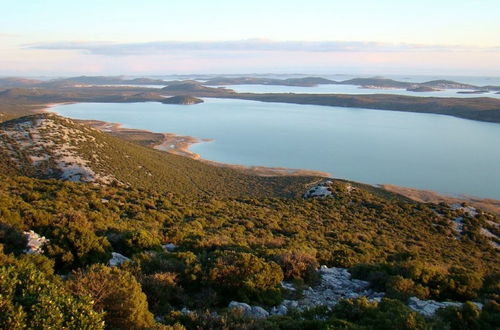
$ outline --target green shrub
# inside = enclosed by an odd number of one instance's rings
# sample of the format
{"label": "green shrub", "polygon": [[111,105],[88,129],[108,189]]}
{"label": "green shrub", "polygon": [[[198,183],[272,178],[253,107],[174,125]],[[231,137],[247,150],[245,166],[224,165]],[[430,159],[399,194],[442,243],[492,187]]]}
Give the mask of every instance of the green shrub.
{"label": "green shrub", "polygon": [[243,253],[232,251],[221,251],[213,256],[214,260],[210,266],[207,276],[207,283],[228,300],[237,300],[247,302],[253,302],[272,305],[281,302],[281,290],[279,285],[283,278],[283,273],[279,265],[272,261],[268,262],[261,258],[249,253]]}
{"label": "green shrub", "polygon": [[0,328],[7,329],[103,329],[102,313],[95,312],[92,308],[92,303],[88,296],[82,295],[78,297],[68,292],[58,278],[48,275],[37,269],[35,265],[25,260],[18,263],[0,268]]}
{"label": "green shrub", "polygon": [[91,296],[94,304],[94,309],[99,312],[105,312],[105,322],[107,327],[123,329],[140,329],[150,327],[154,325],[153,315],[149,312],[146,297],[142,291],[140,285],[130,273],[115,267],[109,267],[99,264],[91,266],[87,271],[80,270],[76,271],[71,275],[68,285],[71,290],[76,294],[82,296]]}

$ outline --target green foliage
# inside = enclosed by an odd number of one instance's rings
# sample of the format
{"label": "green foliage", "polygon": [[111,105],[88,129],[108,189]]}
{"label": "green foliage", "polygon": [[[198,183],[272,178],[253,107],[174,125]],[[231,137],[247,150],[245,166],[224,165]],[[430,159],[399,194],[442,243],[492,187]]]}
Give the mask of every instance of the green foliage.
{"label": "green foliage", "polygon": [[103,329],[104,325],[101,314],[94,311],[90,299],[86,296],[77,297],[66,290],[64,286],[58,278],[44,272],[44,268],[40,271],[27,257],[14,263],[0,268],[0,324],[0,328],[7,329]]}
{"label": "green foliage", "polygon": [[247,302],[254,302],[271,305],[279,303],[281,299],[281,292],[279,285],[283,278],[283,273],[280,267],[273,261],[267,262],[263,259],[249,253],[241,253],[233,251],[222,251],[213,256],[214,260],[210,267],[207,277],[207,283],[220,293],[228,300],[237,300]]}
{"label": "green foliage", "polygon": [[312,250],[313,251],[294,249],[281,252],[275,255],[275,261],[279,264],[283,271],[285,280],[292,280],[301,279],[308,283],[312,283],[318,280],[316,269],[320,266],[316,258],[316,251]]}
{"label": "green foliage", "polygon": [[483,281],[481,277],[477,272],[460,267],[453,266],[446,270],[427,265],[418,261],[408,261],[374,265],[366,265],[360,264],[350,269],[354,277],[370,281],[373,287],[379,290],[386,291],[389,297],[397,298],[401,300],[405,300],[411,296],[416,296],[422,299],[449,300],[467,301],[477,298],[483,285]]}
{"label": "green foliage", "polygon": [[[498,251],[473,236],[455,240],[450,221],[460,214],[444,205],[421,204],[381,193],[374,187],[367,191],[362,185],[348,191],[346,182],[336,181],[332,184],[334,198],[320,199],[203,197],[118,186],[103,186],[18,177],[3,177],[0,181],[0,239],[6,250],[19,255],[24,245],[17,240],[21,231],[31,229],[51,240],[45,248],[45,256],[30,256],[30,262],[47,275],[75,270],[68,284],[80,294],[94,296],[92,286],[109,293],[109,305],[96,305],[96,311],[108,311],[106,325],[115,324],[110,315],[132,315],[128,323],[147,324],[151,319],[142,289],[147,296],[150,311],[159,316],[169,315],[184,307],[200,311],[192,320],[185,315],[168,319],[168,324],[179,322],[190,328],[210,326],[268,329],[302,328],[321,329],[328,328],[367,329],[386,322],[378,317],[399,320],[400,324],[420,324],[421,320],[395,303],[352,307],[372,316],[361,321],[354,321],[351,316],[315,311],[302,315],[294,314],[257,321],[222,313],[219,309],[227,306],[229,300],[245,301],[254,304],[274,305],[281,300],[280,282],[285,276],[298,282],[314,283],[314,268],[323,263],[331,266],[354,265],[352,275],[369,280],[377,290],[387,291],[389,296],[403,300],[411,294],[422,298],[469,300],[479,298],[498,299]],[[110,250],[121,252],[132,258],[132,262],[113,269],[93,265],[108,261]],[[496,216],[483,214],[474,219],[479,225],[498,222]],[[141,312],[136,313],[117,311],[122,301]],[[159,245],[172,242],[178,247],[175,252],[162,251]],[[0,257],[0,264],[11,263],[13,256]],[[209,316],[213,310],[218,310],[220,319]],[[488,318],[494,320],[498,312],[490,311]],[[6,307],[13,316],[19,312],[14,308]]]}
{"label": "green foliage", "polygon": [[63,214],[55,219],[51,226],[51,230],[42,230],[42,234],[45,232],[50,241],[46,248],[48,256],[54,258],[58,269],[65,271],[78,267],[100,262],[107,262],[111,256],[110,249],[110,244],[106,238],[97,236],[91,223],[81,213],[73,213]]}
{"label": "green foliage", "polygon": [[69,287],[76,295],[92,297],[95,311],[105,312],[105,320],[107,327],[122,329],[141,329],[150,327],[154,325],[153,315],[149,312],[146,297],[142,291],[140,285],[132,275],[126,271],[97,264],[92,266],[87,270],[81,270],[77,271],[72,274],[68,284]]}
{"label": "green foliage", "polygon": [[463,330],[496,329],[500,328],[500,305],[492,301],[487,304],[482,311],[478,309],[476,305],[469,302],[462,305],[462,307],[450,307],[438,310],[437,315],[438,320],[435,328]]}

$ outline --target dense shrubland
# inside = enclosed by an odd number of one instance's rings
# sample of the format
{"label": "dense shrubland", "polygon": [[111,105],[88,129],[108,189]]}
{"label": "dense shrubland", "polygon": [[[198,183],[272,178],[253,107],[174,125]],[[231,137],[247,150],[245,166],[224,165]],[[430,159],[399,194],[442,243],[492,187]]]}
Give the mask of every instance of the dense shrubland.
{"label": "dense shrubland", "polygon": [[[459,318],[470,328],[489,328],[498,323],[499,281],[498,251],[479,234],[479,228],[499,222],[495,216],[483,213],[473,217],[444,205],[419,204],[372,188],[368,191],[360,186],[347,190],[348,184],[337,180],[333,184],[334,198],[312,199],[201,197],[114,186],[103,186],[19,177],[2,177],[0,183],[0,242],[3,246],[1,276],[1,303],[8,312],[1,320],[2,324],[16,329],[16,323],[35,327],[39,319],[53,316],[33,312],[32,307],[52,301],[55,310],[69,311],[51,322],[58,328],[71,328],[73,321],[92,325],[87,328],[99,328],[104,320],[107,328],[149,328],[162,326],[152,316],[159,316],[163,323],[176,327],[233,329],[324,329],[328,327],[350,329],[388,328],[388,323],[402,329],[453,328]],[[330,311],[320,308],[302,313],[293,312],[285,316],[274,316],[266,320],[254,320],[224,309],[229,301],[234,300],[267,306],[279,304],[284,293],[279,283],[285,278],[297,284],[314,284],[318,279],[315,270],[320,264],[350,268],[353,276],[371,281],[374,289],[387,292],[388,298],[377,304],[360,299],[345,301]],[[482,312],[472,305],[448,309],[429,321],[402,304],[410,296],[437,300],[482,301],[487,304]],[[21,234],[23,230],[32,230],[50,239],[43,256],[22,256],[25,245]],[[118,267],[105,266],[113,250],[132,259]],[[464,229],[458,240],[451,221],[458,216],[464,217]],[[26,301],[23,287],[47,287]],[[165,251],[161,246],[167,243],[176,244],[175,252]],[[184,314],[178,311],[184,307],[197,312]],[[77,309],[82,316],[75,319],[70,316]],[[13,282],[22,289],[12,290]]]}

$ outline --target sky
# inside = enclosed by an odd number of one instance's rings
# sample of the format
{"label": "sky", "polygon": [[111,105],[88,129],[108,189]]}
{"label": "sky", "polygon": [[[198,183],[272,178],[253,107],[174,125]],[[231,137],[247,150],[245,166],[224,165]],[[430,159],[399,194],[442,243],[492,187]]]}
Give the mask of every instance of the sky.
{"label": "sky", "polygon": [[347,1],[331,0],[203,0],[87,0],[83,1],[37,0],[0,0],[0,75],[34,76],[39,75],[109,74],[152,75],[199,73],[263,73],[424,74],[500,76],[500,0],[351,0]]}

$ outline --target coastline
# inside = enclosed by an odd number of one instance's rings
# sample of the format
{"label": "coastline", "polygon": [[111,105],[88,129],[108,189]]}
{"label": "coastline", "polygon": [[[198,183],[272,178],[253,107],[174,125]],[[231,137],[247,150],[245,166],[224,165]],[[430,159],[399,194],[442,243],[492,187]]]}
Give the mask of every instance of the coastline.
{"label": "coastline", "polygon": [[[190,146],[197,143],[212,142],[214,139],[201,139],[191,136],[184,136],[166,132],[162,133],[157,133],[146,130],[129,128],[124,128],[122,124],[95,120],[75,120],[105,133],[161,151],[189,158],[219,167],[229,168],[243,172],[250,175],[267,176],[314,176],[328,178],[334,177],[329,173],[320,171],[301,169],[295,169],[279,167],[249,166],[223,163],[204,159],[198,154],[189,150]],[[404,187],[390,184],[379,184],[374,186],[390,192],[396,193],[418,202],[429,203],[437,203],[444,202],[449,204],[460,203],[464,203],[500,215],[500,200],[462,195],[458,196],[445,195],[434,191]],[[52,103],[44,105],[44,108],[37,111],[43,113],[55,113],[50,108],[63,104],[71,104],[76,102],[62,102],[60,103]]]}

